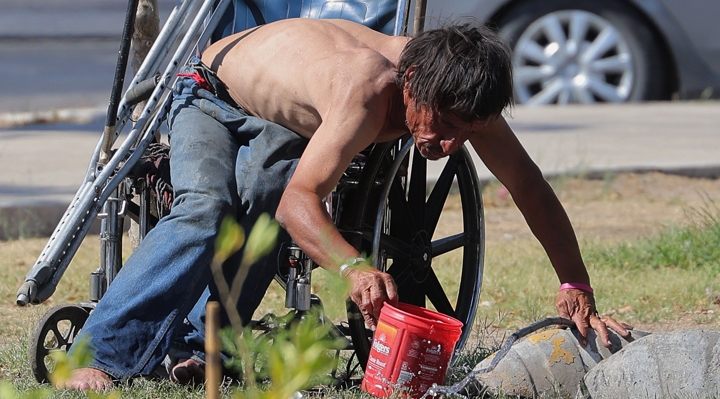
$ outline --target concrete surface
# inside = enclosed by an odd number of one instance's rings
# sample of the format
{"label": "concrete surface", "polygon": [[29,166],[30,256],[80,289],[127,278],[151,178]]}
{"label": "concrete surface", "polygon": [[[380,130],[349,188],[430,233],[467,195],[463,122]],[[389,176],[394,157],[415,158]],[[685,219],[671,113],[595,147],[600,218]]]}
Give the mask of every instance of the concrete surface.
{"label": "concrete surface", "polygon": [[484,359],[474,367],[475,376],[471,386],[473,392],[488,392],[498,396],[502,394],[526,398],[547,397],[577,398],[583,378],[589,371],[634,341],[646,337],[649,333],[633,330],[630,338],[626,339],[609,330],[610,338],[612,345],[610,349],[604,347],[597,333],[593,329],[588,332],[588,345],[583,348],[578,341],[579,334],[576,329],[548,329],[527,336],[516,342],[492,370],[480,373],[489,368],[496,357],[502,355],[501,351],[496,352]]}
{"label": "concrete surface", "polygon": [[589,398],[596,399],[637,398],[717,398],[720,393],[720,375],[717,371],[720,366],[720,331],[708,330],[690,330],[653,334],[630,344],[621,351],[600,363],[585,375],[584,382]]}
{"label": "concrete surface", "polygon": [[[514,109],[509,121],[525,148],[547,176],[570,173],[601,176],[606,173],[629,171],[660,171],[697,176],[720,177],[720,102],[675,103],[552,107],[534,108],[519,106]],[[104,116],[103,109],[77,109],[48,112],[45,117],[52,117],[65,123],[3,127],[19,122],[25,122],[43,113],[26,113],[0,114],[0,209],[6,229],[13,228],[15,217],[41,219],[24,222],[21,227],[26,233],[33,229],[42,235],[51,230],[73,196],[84,176],[91,154],[101,135]],[[492,174],[476,159],[479,178],[485,180],[492,179]],[[437,176],[443,164],[436,161],[429,177]]]}

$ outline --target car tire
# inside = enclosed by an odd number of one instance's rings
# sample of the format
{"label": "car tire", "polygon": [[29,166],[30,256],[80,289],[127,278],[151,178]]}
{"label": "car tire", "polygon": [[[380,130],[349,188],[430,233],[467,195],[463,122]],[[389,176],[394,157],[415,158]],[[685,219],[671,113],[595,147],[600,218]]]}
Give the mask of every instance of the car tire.
{"label": "car tire", "polygon": [[539,1],[527,0],[514,5],[494,21],[497,25],[500,36],[511,46],[514,69],[515,101],[521,104],[550,104],[616,102],[630,102],[665,99],[669,98],[668,67],[663,50],[654,33],[645,20],[637,11],[621,1],[613,0],[545,0]]}

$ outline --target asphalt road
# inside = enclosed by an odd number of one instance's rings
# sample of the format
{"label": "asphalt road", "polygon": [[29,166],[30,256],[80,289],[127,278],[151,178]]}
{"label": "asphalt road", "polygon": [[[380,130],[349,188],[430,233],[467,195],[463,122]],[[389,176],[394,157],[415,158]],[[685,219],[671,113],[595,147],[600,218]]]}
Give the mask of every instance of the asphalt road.
{"label": "asphalt road", "polygon": [[106,107],[110,97],[119,44],[115,39],[64,39],[56,40],[44,39],[0,40],[0,70],[3,76],[0,80],[0,112],[16,112],[41,111],[62,108],[93,107]]}
{"label": "asphalt road", "polygon": [[[128,4],[128,0],[2,0],[1,4],[2,8],[0,15],[0,38],[72,38],[76,37],[89,38],[120,38]],[[177,2],[173,0],[158,0],[158,6],[161,20],[165,19]]]}
{"label": "asphalt road", "polygon": [[[0,112],[42,111],[51,109],[85,107],[106,107],[110,97],[127,5],[125,0],[2,0],[0,20]],[[161,22],[166,20],[176,2],[171,0],[157,0]]]}

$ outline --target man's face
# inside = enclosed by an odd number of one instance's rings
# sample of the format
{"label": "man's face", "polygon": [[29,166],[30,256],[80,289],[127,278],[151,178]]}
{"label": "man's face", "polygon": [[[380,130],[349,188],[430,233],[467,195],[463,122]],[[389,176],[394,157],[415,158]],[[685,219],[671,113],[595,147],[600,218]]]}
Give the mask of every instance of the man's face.
{"label": "man's face", "polygon": [[433,111],[423,106],[416,110],[413,104],[406,109],[406,120],[408,129],[414,138],[416,145],[422,156],[430,160],[437,160],[455,152],[474,134],[478,133],[485,124],[480,122],[468,123],[453,114],[448,112],[442,113]]}

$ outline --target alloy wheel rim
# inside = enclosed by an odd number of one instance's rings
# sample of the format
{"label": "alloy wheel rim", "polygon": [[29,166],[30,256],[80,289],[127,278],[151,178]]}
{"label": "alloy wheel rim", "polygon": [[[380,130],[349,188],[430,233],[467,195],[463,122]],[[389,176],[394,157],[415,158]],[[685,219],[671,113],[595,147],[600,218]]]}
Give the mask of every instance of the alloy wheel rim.
{"label": "alloy wheel rim", "polygon": [[628,100],[635,79],[633,60],[629,45],[617,28],[604,18],[583,10],[565,10],[547,14],[531,24],[518,39],[513,55],[515,89],[518,102],[528,105],[609,102],[624,102]]}

